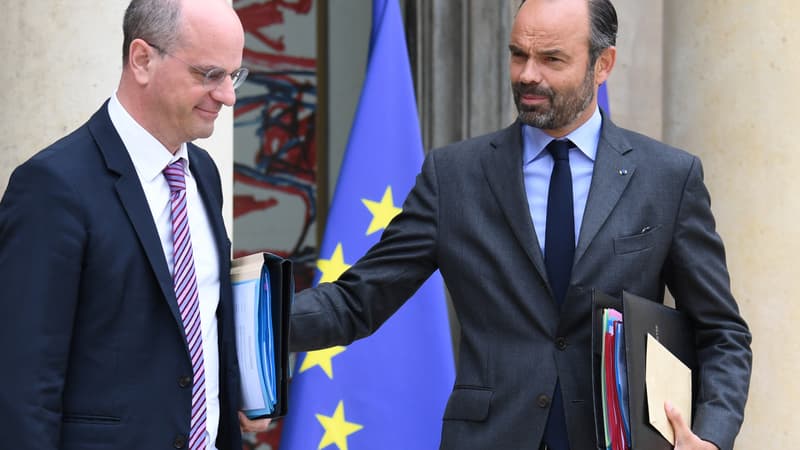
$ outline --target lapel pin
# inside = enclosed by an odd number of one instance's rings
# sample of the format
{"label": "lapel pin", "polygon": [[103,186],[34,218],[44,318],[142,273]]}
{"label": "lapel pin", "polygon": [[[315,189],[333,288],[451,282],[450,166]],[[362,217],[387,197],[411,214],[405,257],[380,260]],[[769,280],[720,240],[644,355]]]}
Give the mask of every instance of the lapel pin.
{"label": "lapel pin", "polygon": [[626,169],[620,169],[618,173],[620,174],[618,175],[624,176],[628,174],[628,170]]}

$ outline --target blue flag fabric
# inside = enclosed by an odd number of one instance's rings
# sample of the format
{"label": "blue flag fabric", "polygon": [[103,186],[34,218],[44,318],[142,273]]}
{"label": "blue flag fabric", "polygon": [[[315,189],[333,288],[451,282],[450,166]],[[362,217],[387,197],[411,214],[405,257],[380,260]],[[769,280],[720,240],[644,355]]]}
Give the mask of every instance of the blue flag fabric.
{"label": "blue flag fabric", "polygon": [[[442,279],[437,271],[399,311],[392,316],[374,335],[347,346],[300,354],[290,387],[289,410],[282,433],[281,450],[337,449],[341,450],[434,449],[439,445],[443,411],[454,381],[454,362]],[[332,281],[377,242],[383,229],[400,210],[401,204],[411,189],[424,157],[402,20],[397,0],[373,0],[373,21],[366,76],[328,218],[318,264],[320,281]]]}
{"label": "blue flag fabric", "polygon": [[607,90],[606,83],[600,85],[598,93],[598,103],[600,107],[606,114],[610,116],[610,110]]}

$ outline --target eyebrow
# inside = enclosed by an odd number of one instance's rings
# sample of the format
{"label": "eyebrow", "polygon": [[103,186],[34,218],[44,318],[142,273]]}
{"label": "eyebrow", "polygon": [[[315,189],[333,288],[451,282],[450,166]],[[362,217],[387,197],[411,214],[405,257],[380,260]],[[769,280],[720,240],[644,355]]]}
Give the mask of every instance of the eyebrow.
{"label": "eyebrow", "polygon": [[225,70],[225,69],[219,66],[211,64],[205,65],[197,64],[193,66],[197,68],[197,69],[201,69],[203,72],[207,72],[214,69],[220,69]]}
{"label": "eyebrow", "polygon": [[565,56],[566,54],[564,51],[558,48],[553,48],[555,49],[547,49],[536,52],[540,55],[545,56]]}
{"label": "eyebrow", "polygon": [[[546,49],[534,52],[538,55],[543,56],[560,56],[564,57],[568,56],[566,52],[559,48],[553,48],[549,49]],[[512,43],[508,45],[509,51],[513,52],[517,52],[528,53],[526,50],[519,46]]]}

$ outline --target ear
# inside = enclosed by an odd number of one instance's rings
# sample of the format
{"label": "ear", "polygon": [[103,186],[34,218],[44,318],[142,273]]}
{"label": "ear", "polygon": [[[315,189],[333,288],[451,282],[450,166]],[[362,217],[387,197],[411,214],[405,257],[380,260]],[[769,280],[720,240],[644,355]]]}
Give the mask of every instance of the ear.
{"label": "ear", "polygon": [[137,82],[141,85],[146,85],[150,80],[153,74],[155,67],[155,59],[157,56],[157,50],[149,45],[143,39],[135,39],[130,43],[128,58],[128,67]]}
{"label": "ear", "polygon": [[595,65],[595,84],[598,86],[607,80],[614,66],[616,58],[616,48],[612,46],[605,49],[598,58]]}

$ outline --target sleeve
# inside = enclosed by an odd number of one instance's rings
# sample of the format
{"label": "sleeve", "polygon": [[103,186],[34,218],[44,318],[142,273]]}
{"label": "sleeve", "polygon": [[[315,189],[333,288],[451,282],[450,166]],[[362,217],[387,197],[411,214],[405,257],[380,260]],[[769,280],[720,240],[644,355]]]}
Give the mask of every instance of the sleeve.
{"label": "sleeve", "polygon": [[711,211],[710,196],[704,184],[700,159],[694,158],[685,186],[679,209],[669,261],[665,269],[665,279],[679,309],[688,313],[694,322],[699,372],[695,414],[693,420],[693,430],[700,438],[713,442],[722,450],[731,449],[741,426],[749,387],[752,364],[751,335],[747,325],[740,315],[736,302],[731,292],[723,242],[715,230],[715,221]]}
{"label": "sleeve", "polygon": [[422,284],[437,268],[436,255],[438,212],[437,182],[434,151],[427,155],[421,173],[417,176],[416,183],[403,204],[402,212],[395,217],[381,236],[381,240],[335,282],[327,283],[300,292],[295,298],[292,306],[290,332],[290,351],[308,351],[338,345],[346,345],[357,339],[365,337],[373,333],[416,292]]}
{"label": "sleeve", "polygon": [[54,449],[59,447],[62,409],[62,395],[68,362],[73,323],[78,300],[83,248],[87,233],[78,199],[68,185],[39,158],[15,169],[0,205],[0,318],[0,360],[4,361],[5,370],[0,371],[0,422],[7,431],[2,438],[4,447],[18,449]]}

